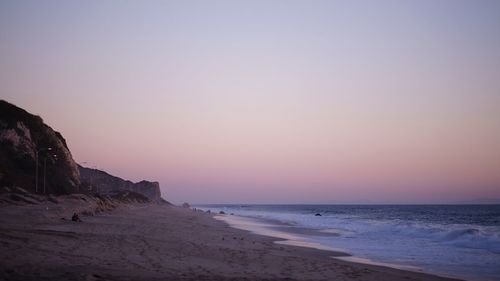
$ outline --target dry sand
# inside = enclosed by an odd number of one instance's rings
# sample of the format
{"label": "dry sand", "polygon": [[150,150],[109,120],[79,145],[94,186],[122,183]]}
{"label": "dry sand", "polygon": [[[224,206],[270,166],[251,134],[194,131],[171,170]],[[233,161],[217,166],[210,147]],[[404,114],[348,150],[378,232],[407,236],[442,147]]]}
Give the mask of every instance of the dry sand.
{"label": "dry sand", "polygon": [[59,199],[59,204],[47,201],[37,204],[16,206],[0,204],[0,280],[340,280],[452,280],[431,275],[388,268],[347,262],[329,258],[337,253],[276,244],[273,238],[257,235],[233,228],[207,214],[163,204],[122,204],[112,211],[106,211],[93,216],[81,216],[83,222],[78,223],[60,219],[69,219],[74,211],[91,213],[99,206],[87,197],[70,196]]}

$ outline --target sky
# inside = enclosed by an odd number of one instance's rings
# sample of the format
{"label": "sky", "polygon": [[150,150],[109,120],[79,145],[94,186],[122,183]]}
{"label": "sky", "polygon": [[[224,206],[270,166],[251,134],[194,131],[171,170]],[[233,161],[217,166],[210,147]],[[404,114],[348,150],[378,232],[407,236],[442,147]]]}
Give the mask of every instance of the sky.
{"label": "sky", "polygon": [[52,127],[63,134],[76,161],[134,181],[145,179],[160,182],[163,197],[176,203],[445,203],[481,199],[500,198],[500,1],[423,0],[367,1],[4,1],[0,2],[0,97],[42,117]]}

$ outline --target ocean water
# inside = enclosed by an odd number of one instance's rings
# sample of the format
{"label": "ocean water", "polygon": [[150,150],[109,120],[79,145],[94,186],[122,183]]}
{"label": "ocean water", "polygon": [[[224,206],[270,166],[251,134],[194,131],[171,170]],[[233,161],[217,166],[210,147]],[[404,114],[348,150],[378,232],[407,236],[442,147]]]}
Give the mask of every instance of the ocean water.
{"label": "ocean water", "polygon": [[353,255],[350,260],[386,265],[470,280],[500,280],[500,205],[205,205],[196,207],[215,212],[223,211],[228,214],[221,218],[236,226],[259,233],[282,238],[287,240],[278,243],[292,244],[339,250]]}

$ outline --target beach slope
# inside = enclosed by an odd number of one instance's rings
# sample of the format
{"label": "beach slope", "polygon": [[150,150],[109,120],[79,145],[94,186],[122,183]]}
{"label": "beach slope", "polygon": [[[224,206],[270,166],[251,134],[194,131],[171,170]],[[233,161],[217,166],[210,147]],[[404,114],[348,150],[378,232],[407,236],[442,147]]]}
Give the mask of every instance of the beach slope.
{"label": "beach slope", "polygon": [[232,228],[208,214],[165,204],[117,204],[113,209],[90,216],[81,216],[83,222],[72,222],[70,218],[74,210],[93,214],[84,208],[90,204],[84,199],[73,196],[56,202],[47,201],[37,204],[26,204],[18,206],[7,204],[0,205],[0,280],[385,280],[389,281],[404,280],[452,280],[431,275],[388,268],[347,262],[329,258],[339,253],[275,244],[273,239]]}

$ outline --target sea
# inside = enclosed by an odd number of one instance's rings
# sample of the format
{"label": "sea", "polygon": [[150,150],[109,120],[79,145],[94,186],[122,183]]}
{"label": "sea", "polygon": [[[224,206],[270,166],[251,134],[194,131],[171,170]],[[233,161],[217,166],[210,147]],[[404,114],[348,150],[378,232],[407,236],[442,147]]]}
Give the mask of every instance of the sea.
{"label": "sea", "polygon": [[338,258],[352,261],[398,268],[469,280],[485,281],[490,280],[500,280],[500,205],[243,205],[232,204],[228,205],[200,205],[194,207],[207,211],[225,214],[215,216],[234,227],[243,229],[259,234],[276,237],[278,243],[325,249],[347,253],[352,256]]}

